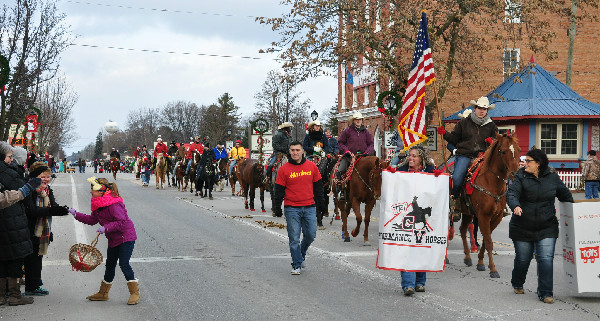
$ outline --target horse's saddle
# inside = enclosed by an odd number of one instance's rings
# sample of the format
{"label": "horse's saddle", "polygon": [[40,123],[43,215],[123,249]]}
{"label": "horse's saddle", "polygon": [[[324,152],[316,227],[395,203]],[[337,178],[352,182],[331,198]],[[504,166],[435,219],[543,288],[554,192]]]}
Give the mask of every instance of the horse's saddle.
{"label": "horse's saddle", "polygon": [[483,162],[484,158],[484,154],[480,152],[479,156],[472,161],[470,167],[468,168],[465,180],[466,182],[465,186],[465,190],[467,195],[471,195],[473,192],[473,185],[475,182],[475,180],[479,173],[479,171],[481,167],[480,166]]}

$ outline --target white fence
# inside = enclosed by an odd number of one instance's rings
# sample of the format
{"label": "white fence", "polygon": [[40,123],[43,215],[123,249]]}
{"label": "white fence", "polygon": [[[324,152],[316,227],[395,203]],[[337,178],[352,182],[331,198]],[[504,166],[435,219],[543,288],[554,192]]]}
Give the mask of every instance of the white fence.
{"label": "white fence", "polygon": [[563,171],[557,171],[558,175],[569,189],[579,189],[582,183],[581,177],[581,173],[579,172]]}

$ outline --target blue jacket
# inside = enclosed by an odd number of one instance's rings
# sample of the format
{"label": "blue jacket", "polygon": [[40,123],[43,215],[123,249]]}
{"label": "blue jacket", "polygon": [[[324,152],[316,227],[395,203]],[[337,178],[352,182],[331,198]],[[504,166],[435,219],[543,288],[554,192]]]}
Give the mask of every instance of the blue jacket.
{"label": "blue jacket", "polygon": [[223,158],[227,159],[228,158],[228,154],[226,148],[223,147],[221,151],[218,150],[216,146],[214,149],[214,153],[216,157],[216,160]]}
{"label": "blue jacket", "polygon": [[338,143],[336,138],[332,136],[331,138],[327,139],[328,142],[329,152],[335,155],[338,155],[339,153]]}

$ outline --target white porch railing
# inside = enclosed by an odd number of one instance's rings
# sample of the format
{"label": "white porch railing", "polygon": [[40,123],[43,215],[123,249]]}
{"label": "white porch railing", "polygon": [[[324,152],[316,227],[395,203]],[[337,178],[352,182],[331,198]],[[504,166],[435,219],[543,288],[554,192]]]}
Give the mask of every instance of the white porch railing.
{"label": "white porch railing", "polygon": [[562,171],[557,171],[558,175],[569,189],[579,189],[582,181],[580,176],[582,176],[580,172]]}

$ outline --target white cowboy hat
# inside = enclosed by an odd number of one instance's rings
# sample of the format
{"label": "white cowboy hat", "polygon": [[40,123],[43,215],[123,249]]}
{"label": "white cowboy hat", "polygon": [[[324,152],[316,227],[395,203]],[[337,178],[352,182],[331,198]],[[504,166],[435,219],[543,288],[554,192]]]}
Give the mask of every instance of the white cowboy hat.
{"label": "white cowboy hat", "polygon": [[353,115],[348,118],[348,122],[352,122],[355,119],[364,119],[363,115],[359,112],[358,111],[353,114]]}
{"label": "white cowboy hat", "polygon": [[310,131],[311,127],[312,127],[316,125],[316,126],[320,126],[322,125],[320,121],[319,120],[315,120],[310,122],[309,122],[307,126],[307,127]]}
{"label": "white cowboy hat", "polygon": [[293,124],[290,122],[286,122],[282,123],[282,124],[278,126],[278,129],[282,129],[288,127],[293,127]]}
{"label": "white cowboy hat", "polygon": [[485,96],[481,96],[477,101],[471,100],[470,103],[471,106],[476,106],[488,109],[489,110],[491,110],[495,108],[495,104],[489,104],[489,99]]}

